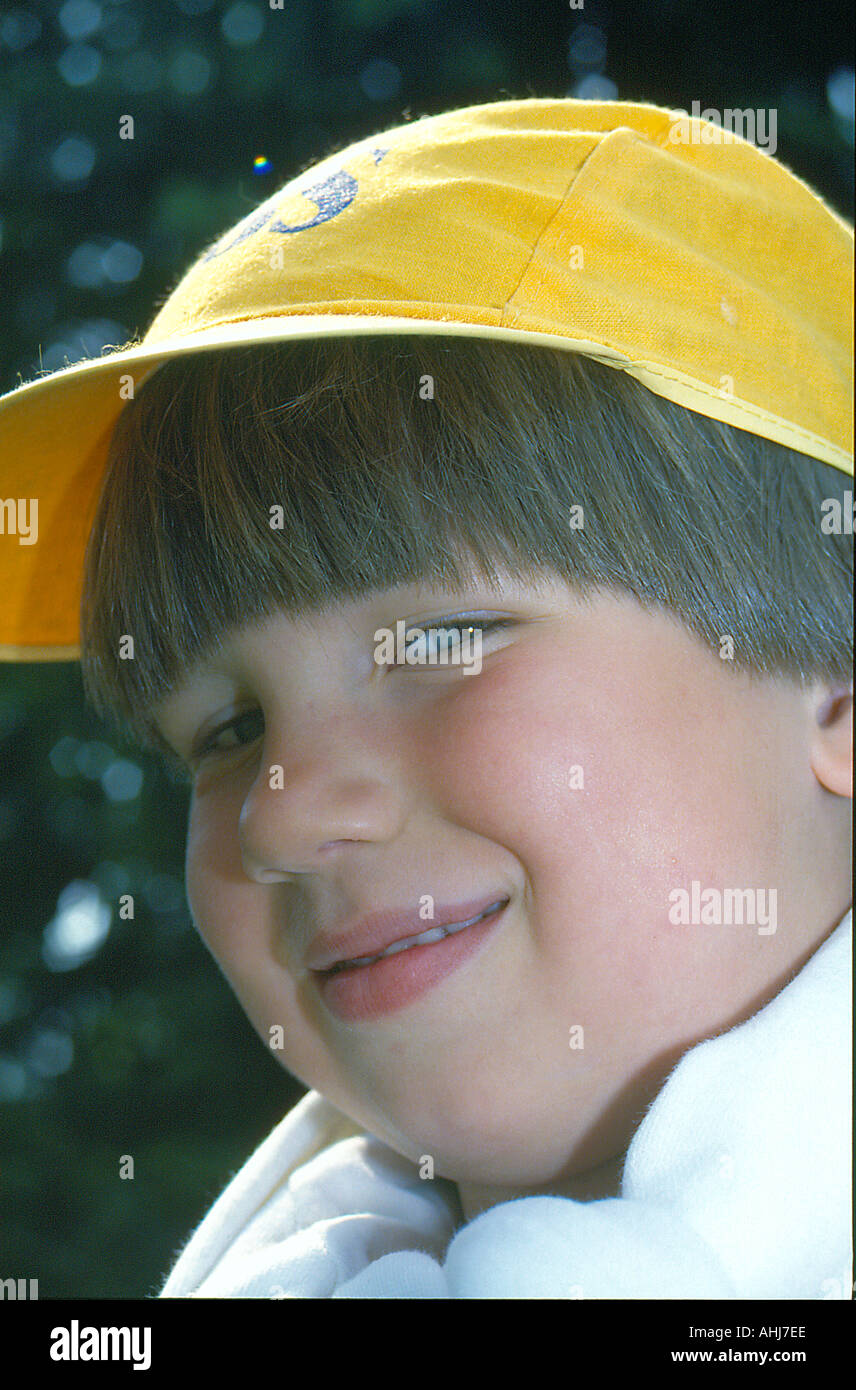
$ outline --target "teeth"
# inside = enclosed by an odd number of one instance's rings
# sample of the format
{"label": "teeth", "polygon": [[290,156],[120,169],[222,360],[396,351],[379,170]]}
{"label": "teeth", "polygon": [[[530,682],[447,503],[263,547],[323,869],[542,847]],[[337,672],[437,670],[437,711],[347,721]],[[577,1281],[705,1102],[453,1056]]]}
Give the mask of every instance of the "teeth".
{"label": "teeth", "polygon": [[340,963],[333,968],[334,972],[342,969],[367,965],[373,962],[419,945],[435,943],[448,936],[456,934],[493,913],[506,900],[501,900],[476,916],[463,922],[451,924],[447,927],[432,928],[417,936],[394,943],[379,955],[352,959]]}
{"label": "teeth", "polygon": [[428,930],[417,937],[394,943],[382,954],[387,955],[395,954],[412,946],[432,943],[440,940],[452,933],[448,930],[440,927]]}

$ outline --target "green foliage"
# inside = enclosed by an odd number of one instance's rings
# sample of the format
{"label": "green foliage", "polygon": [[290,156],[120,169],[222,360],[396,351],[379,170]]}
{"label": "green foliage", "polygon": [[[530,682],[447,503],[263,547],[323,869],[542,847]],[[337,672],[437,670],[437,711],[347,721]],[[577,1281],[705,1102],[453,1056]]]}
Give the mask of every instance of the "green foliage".
{"label": "green foliage", "polygon": [[[40,1297],[143,1297],[160,1287],[172,1253],[254,1147],[304,1090],[283,1072],[254,1033],[191,924],[181,881],[187,793],[167,779],[158,762],[108,733],[84,706],[76,664],[0,667],[0,912],[0,1221],[4,1269],[40,1279]],[[68,883],[97,884],[112,912],[109,933],[93,957],[67,970],[50,969],[44,958],[45,931]],[[122,758],[143,771],[142,789],[131,802],[111,802],[96,771]],[[119,918],[118,891],[134,896],[134,919]],[[119,1175],[123,1155],[134,1158],[134,1178]]]}

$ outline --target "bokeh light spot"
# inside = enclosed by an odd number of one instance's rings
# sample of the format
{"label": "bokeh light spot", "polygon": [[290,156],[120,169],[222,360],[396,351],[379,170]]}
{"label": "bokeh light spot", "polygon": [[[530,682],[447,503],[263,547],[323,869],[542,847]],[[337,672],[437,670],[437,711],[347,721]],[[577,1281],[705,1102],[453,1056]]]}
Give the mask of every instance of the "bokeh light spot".
{"label": "bokeh light spot", "polygon": [[87,178],[94,167],[96,156],[96,151],[93,143],[84,137],[73,135],[65,138],[56,146],[51,156],[51,168],[57,178],[66,182],[80,181]]}
{"label": "bokeh light spot", "polygon": [[243,0],[239,0],[228,8],[221,19],[221,30],[226,41],[234,47],[247,47],[258,41],[264,29],[265,18],[259,8]]}
{"label": "bokeh light spot", "polygon": [[58,60],[57,66],[61,76],[69,86],[78,87],[89,85],[98,77],[102,64],[101,53],[90,45],[79,43],[75,43],[68,46]]}
{"label": "bokeh light spot", "polygon": [[60,8],[58,16],[59,23],[67,38],[71,40],[81,40],[91,36],[100,28],[102,20],[102,8],[93,0],[67,0]]}
{"label": "bokeh light spot", "polygon": [[372,101],[384,101],[396,96],[401,88],[402,76],[400,69],[393,63],[383,59],[376,59],[367,64],[362,70],[359,76],[359,83],[366,96]]}
{"label": "bokeh light spot", "polygon": [[30,1090],[27,1070],[22,1063],[7,1055],[0,1055],[0,1101],[10,1102],[24,1099]]}
{"label": "bokeh light spot", "polygon": [[204,55],[194,50],[187,49],[179,53],[170,64],[168,74],[170,84],[179,94],[188,96],[202,94],[210,84],[212,75],[212,64]]}
{"label": "bokeh light spot", "polygon": [[605,100],[615,100],[618,96],[618,88],[612,80],[602,74],[596,73],[589,73],[580,79],[572,88],[570,95],[579,99],[600,101]]}
{"label": "bokeh light spot", "polygon": [[44,1077],[52,1077],[60,1075],[69,1070],[73,1062],[74,1052],[73,1040],[68,1033],[52,1028],[41,1028],[35,1033],[28,1046],[25,1056],[26,1063],[38,1075]]}
{"label": "bokeh light spot", "polygon": [[79,740],[71,736],[62,736],[49,752],[49,759],[51,765],[58,776],[65,778],[76,775],[77,769],[75,759],[79,746]]}
{"label": "bokeh light spot", "polygon": [[109,934],[111,919],[111,908],[103,901],[96,886],[87,881],[74,880],[60,893],[55,914],[43,931],[42,958],[49,969],[55,972],[63,972],[75,969],[95,956]]}
{"label": "bokeh light spot", "polygon": [[115,284],[123,284],[130,283],[138,277],[143,263],[143,256],[137,247],[124,241],[116,240],[111,243],[102,254],[102,267],[106,279]]}
{"label": "bokeh light spot", "polygon": [[99,780],[115,756],[114,750],[108,745],[99,741],[90,741],[81,745],[75,756],[75,763],[78,770],[83,776],[90,780]]}
{"label": "bokeh light spot", "polygon": [[0,42],[13,52],[21,52],[39,38],[42,28],[41,21],[29,11],[16,7],[0,17]]}
{"label": "bokeh light spot", "polygon": [[119,759],[110,764],[101,777],[101,784],[106,795],[114,802],[127,802],[139,796],[144,780],[142,771],[137,764],[125,759]]}
{"label": "bokeh light spot", "polygon": [[605,62],[607,49],[606,36],[598,26],[582,22],[573,31],[568,42],[568,62],[574,72],[581,73],[600,69]]}

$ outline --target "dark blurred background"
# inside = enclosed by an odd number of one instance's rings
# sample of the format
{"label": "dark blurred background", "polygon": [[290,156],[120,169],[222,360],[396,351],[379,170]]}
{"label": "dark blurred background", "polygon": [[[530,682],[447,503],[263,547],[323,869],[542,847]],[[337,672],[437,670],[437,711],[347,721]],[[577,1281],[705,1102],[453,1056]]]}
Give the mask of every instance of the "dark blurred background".
{"label": "dark blurred background", "polygon": [[[772,108],[777,112],[777,156],[852,221],[854,80],[851,7],[845,4],[721,3],[710,7],[688,0],[466,0],[286,0],[282,10],[263,0],[69,0],[0,8],[0,391],[143,333],[153,313],[203,246],[287,180],[337,147],[403,120],[478,102],[563,95],[642,100],[675,107]],[[141,1297],[158,1289],[175,1249],[263,1136],[303,1093],[259,1041],[190,924],[182,880],[187,796],[153,760],[103,727],[84,706],[76,664],[0,665],[0,1278],[39,1278],[39,1298]],[[134,140],[118,139],[120,116],[134,115]],[[133,894],[134,920],[120,919],[118,901]],[[134,1158],[134,1179],[119,1177],[122,1155]]]}

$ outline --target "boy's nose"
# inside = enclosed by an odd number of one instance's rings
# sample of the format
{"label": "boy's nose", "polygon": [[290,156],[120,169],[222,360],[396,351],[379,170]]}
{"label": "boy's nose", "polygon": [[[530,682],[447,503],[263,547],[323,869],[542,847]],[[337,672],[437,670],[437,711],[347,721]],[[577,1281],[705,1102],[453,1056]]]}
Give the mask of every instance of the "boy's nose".
{"label": "boy's nose", "polygon": [[362,847],[390,845],[402,832],[411,809],[411,799],[386,761],[373,767],[356,765],[352,755],[345,766],[321,756],[296,766],[261,769],[240,810],[238,834],[246,876],[260,883],[279,882],[298,875],[329,873],[340,855],[355,853]]}

